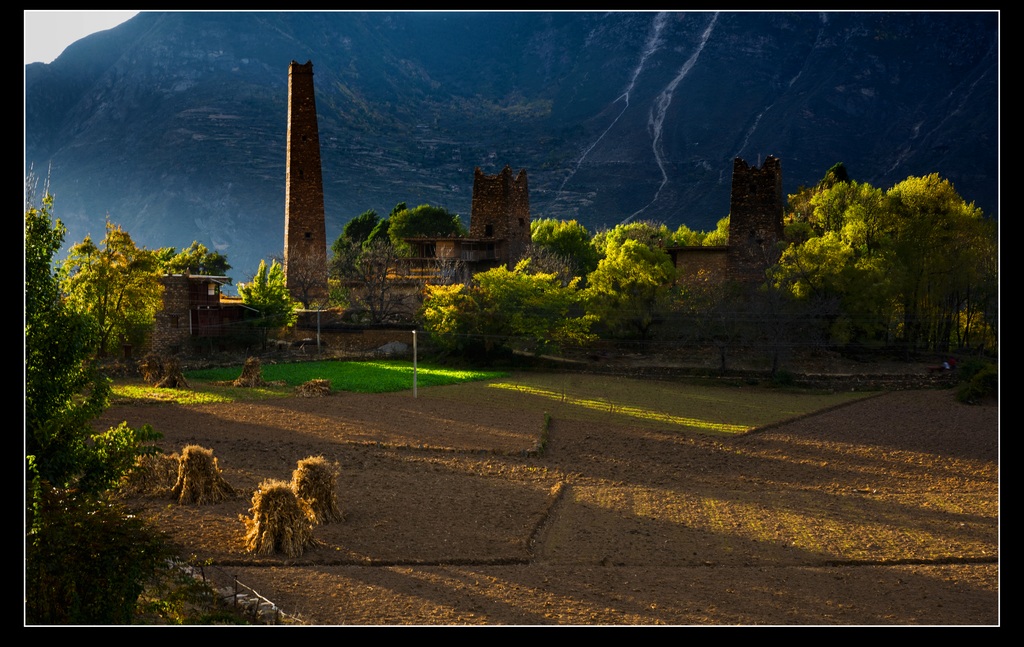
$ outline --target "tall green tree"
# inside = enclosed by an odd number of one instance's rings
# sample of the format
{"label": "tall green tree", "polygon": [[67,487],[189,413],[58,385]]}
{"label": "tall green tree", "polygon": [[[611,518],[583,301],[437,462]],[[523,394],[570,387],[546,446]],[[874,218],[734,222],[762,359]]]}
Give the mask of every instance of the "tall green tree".
{"label": "tall green tree", "polygon": [[287,287],[283,266],[275,259],[268,268],[265,260],[261,260],[259,267],[251,282],[238,284],[238,288],[243,304],[258,312],[260,316],[252,323],[260,329],[262,344],[265,349],[268,333],[272,329],[290,326],[297,320],[296,308],[298,304],[293,300]]}
{"label": "tall green tree", "polygon": [[361,244],[367,239],[380,220],[376,211],[371,208],[348,222],[343,229],[342,237],[350,241]]}
{"label": "tall green tree", "polygon": [[91,423],[106,407],[110,382],[98,370],[95,354],[101,331],[93,317],[62,297],[59,276],[53,258],[62,245],[66,231],[60,220],[51,220],[52,196],[45,195],[40,205],[25,204],[25,433],[26,469],[25,618],[29,624],[104,624],[129,622],[145,581],[171,556],[161,538],[138,520],[130,518],[106,500],[105,492],[132,468],[140,455],[157,451],[148,443],[161,437],[146,424],[135,430],[124,423],[97,434]]}
{"label": "tall green tree", "polygon": [[89,236],[71,248],[63,266],[63,287],[72,306],[91,315],[99,326],[99,352],[101,356],[107,354],[115,342],[140,343],[146,330],[154,321],[157,310],[161,307],[163,288],[160,280],[161,270],[157,255],[152,251],[137,247],[128,232],[108,221],[106,225],[106,235],[97,246]]}
{"label": "tall green tree", "polygon": [[991,267],[984,257],[994,258],[996,251],[994,226],[973,203],[969,204],[958,195],[950,182],[933,174],[926,176],[908,178],[887,191],[894,217],[888,233],[894,258],[893,268],[896,282],[899,288],[903,339],[910,351],[923,348],[945,351],[953,339],[962,334],[956,330],[961,326],[963,310],[970,309],[970,291],[974,285],[990,284],[996,280],[994,275],[982,276],[975,272],[980,268]]}
{"label": "tall green tree", "polygon": [[352,291],[352,299],[365,309],[373,323],[379,323],[413,314],[415,307],[406,307],[410,296],[406,286],[401,285],[401,279],[397,278],[407,276],[410,268],[407,247],[398,248],[386,236],[366,241],[357,259],[352,277],[361,285]]}
{"label": "tall green tree", "polygon": [[671,301],[676,271],[668,252],[659,247],[653,247],[636,239],[628,238],[620,240],[612,239],[606,247],[605,256],[588,278],[588,287],[584,290],[587,303],[587,312],[594,315],[614,334],[627,336],[635,334],[645,341],[649,336],[653,325],[664,315]]}
{"label": "tall green tree", "polygon": [[512,269],[502,266],[474,275],[473,285],[428,286],[421,314],[425,328],[439,345],[450,350],[478,349],[486,354],[496,350],[548,351],[570,345],[580,345],[594,338],[590,331],[595,317],[580,313],[579,277],[565,286],[554,273],[534,273],[529,270],[530,259],[523,259]]}
{"label": "tall green tree", "polygon": [[639,242],[650,248],[665,248],[673,245],[673,234],[665,224],[646,221],[637,221],[618,225],[611,229],[600,231],[593,238],[593,243],[600,257],[606,256],[610,247],[614,245],[619,247],[625,240],[631,240]]}
{"label": "tall green tree", "polygon": [[401,250],[407,246],[404,240],[408,238],[429,237],[463,236],[467,231],[459,216],[443,208],[426,204],[422,204],[414,208],[397,210],[389,216],[390,224],[388,232],[393,245]]}
{"label": "tall green tree", "polygon": [[587,229],[575,220],[538,219],[531,221],[531,240],[533,245],[566,260],[572,276],[585,277],[596,268],[599,258],[592,237]]}
{"label": "tall green tree", "polygon": [[194,240],[190,246],[179,251],[172,247],[157,250],[156,255],[164,272],[172,274],[183,274],[217,276],[226,276],[231,267],[224,255],[216,251],[209,250],[206,246]]}
{"label": "tall green tree", "polygon": [[102,330],[87,309],[78,309],[75,302],[62,296],[58,272],[52,259],[63,243],[66,230],[61,221],[51,220],[52,196],[45,195],[40,206],[28,206],[25,217],[25,414],[26,450],[36,475],[56,487],[72,487],[85,492],[100,492],[119,478],[133,462],[140,442],[152,434],[148,428],[138,431],[123,426],[98,434],[91,428],[90,421],[101,413],[108,403],[110,382],[99,371],[95,356]]}
{"label": "tall green tree", "polygon": [[375,210],[370,209],[349,221],[345,226],[342,233],[331,245],[331,256],[329,270],[330,277],[334,279],[346,279],[355,278],[358,274],[357,262],[363,245],[374,232],[380,222],[378,215]]}
{"label": "tall green tree", "polygon": [[[995,265],[997,246],[994,224],[957,194],[950,183],[935,174],[923,177],[911,177],[886,191],[855,181],[821,181],[819,190],[807,200],[812,210],[803,223],[795,222],[787,228],[787,239],[791,241],[773,272],[774,284],[800,300],[818,302],[813,312],[824,313],[833,343],[863,342],[903,344],[909,353],[918,350],[946,350],[950,344],[993,343],[993,314],[997,309]],[[799,235],[792,235],[793,227],[801,226]],[[839,308],[822,306],[838,302]]]}

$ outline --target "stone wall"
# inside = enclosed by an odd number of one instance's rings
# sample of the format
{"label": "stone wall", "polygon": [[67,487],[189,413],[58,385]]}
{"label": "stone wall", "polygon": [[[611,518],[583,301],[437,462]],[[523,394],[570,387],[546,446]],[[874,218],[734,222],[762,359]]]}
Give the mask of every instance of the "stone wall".
{"label": "stone wall", "polygon": [[783,236],[783,202],[781,168],[780,160],[770,155],[760,168],[750,167],[743,159],[735,158],[732,183],[729,240],[729,274],[732,279],[744,282],[761,283],[764,279],[764,270],[776,260],[773,256],[775,245]]}
{"label": "stone wall", "polygon": [[163,307],[156,313],[154,325],[147,344],[141,351],[165,354],[175,354],[186,350],[190,335],[190,312],[189,297],[190,289],[189,278],[184,275],[165,275],[160,279],[164,287],[163,298]]}
{"label": "stone wall", "polygon": [[284,266],[288,286],[294,295],[302,293],[318,296],[327,296],[327,249],[321,160],[313,80],[313,67],[311,61],[303,65],[292,60],[289,69],[288,121],[287,132],[285,232],[284,243]]}
{"label": "stone wall", "polygon": [[[327,352],[362,353],[370,353],[392,342],[397,342],[412,346],[412,327],[393,328],[352,326],[325,328],[320,329],[320,339]],[[277,338],[290,344],[307,340],[315,340],[318,333],[314,321],[297,324],[281,334]],[[417,345],[425,343],[426,333],[419,331]],[[311,347],[315,352],[315,343]]]}
{"label": "stone wall", "polygon": [[498,175],[486,175],[477,167],[475,171],[469,237],[486,239],[490,238],[506,240],[505,252],[509,257],[500,259],[505,262],[518,257],[531,242],[529,200],[527,176],[525,169],[520,170],[513,178],[512,169],[507,164]]}
{"label": "stone wall", "polygon": [[669,250],[680,277],[685,278],[703,276],[706,280],[723,281],[728,277],[728,247],[680,247]]}

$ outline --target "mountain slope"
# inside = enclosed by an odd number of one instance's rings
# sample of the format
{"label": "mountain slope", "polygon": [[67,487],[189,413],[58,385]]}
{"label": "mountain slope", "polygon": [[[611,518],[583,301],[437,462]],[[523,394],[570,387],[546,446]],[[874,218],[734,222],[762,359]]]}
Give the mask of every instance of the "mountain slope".
{"label": "mountain slope", "polygon": [[998,216],[998,13],[569,13],[143,12],[125,24],[74,43],[54,63],[25,66],[25,162],[40,174],[50,173],[56,213],[69,227],[68,243],[101,233],[108,214],[145,246],[185,246],[196,239],[227,254],[236,280],[248,279],[260,259],[282,252],[288,63],[314,61],[329,237],[332,241],[349,219],[372,207],[384,216],[397,202],[440,204],[468,219],[474,167],[494,174],[506,164],[529,173],[533,217],[576,218],[594,231],[631,219],[649,219],[706,230],[728,212],[733,157],[757,163],[771,153],[781,158],[785,192],[816,182],[835,162],[844,162],[854,179],[886,188],[910,176],[938,172],[990,215]]}

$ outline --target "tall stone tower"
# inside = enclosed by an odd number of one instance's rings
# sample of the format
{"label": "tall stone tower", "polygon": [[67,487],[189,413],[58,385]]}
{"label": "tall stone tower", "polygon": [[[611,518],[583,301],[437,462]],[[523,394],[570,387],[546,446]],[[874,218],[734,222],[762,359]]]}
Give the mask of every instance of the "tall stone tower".
{"label": "tall stone tower", "polygon": [[327,296],[327,248],[321,160],[313,79],[313,68],[311,60],[303,65],[293,60],[289,67],[288,123],[287,132],[285,231],[284,244],[284,268],[288,287],[293,298],[307,302]]}
{"label": "tall stone tower", "polygon": [[507,247],[507,260],[516,259],[531,242],[529,196],[526,169],[521,170],[513,177],[511,169],[507,164],[498,175],[486,175],[477,167],[475,171],[470,223],[470,237],[485,239],[492,238],[504,240]]}
{"label": "tall stone tower", "polygon": [[765,279],[764,270],[775,261],[773,256],[775,245],[783,236],[783,204],[781,166],[779,159],[769,155],[760,169],[749,166],[743,159],[735,158],[732,182],[728,256],[728,265],[730,277],[738,281],[759,283]]}

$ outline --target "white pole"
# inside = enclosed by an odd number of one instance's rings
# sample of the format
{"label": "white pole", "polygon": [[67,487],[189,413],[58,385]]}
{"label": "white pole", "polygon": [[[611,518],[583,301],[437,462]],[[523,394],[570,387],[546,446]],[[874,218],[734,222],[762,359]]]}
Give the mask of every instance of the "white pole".
{"label": "white pole", "polygon": [[417,341],[416,330],[412,330],[413,348],[413,388],[414,398],[418,397],[417,396]]}

